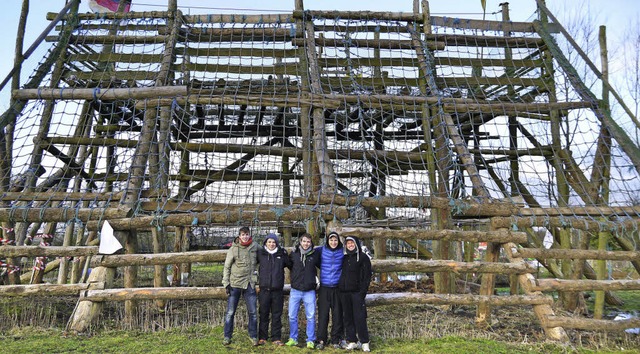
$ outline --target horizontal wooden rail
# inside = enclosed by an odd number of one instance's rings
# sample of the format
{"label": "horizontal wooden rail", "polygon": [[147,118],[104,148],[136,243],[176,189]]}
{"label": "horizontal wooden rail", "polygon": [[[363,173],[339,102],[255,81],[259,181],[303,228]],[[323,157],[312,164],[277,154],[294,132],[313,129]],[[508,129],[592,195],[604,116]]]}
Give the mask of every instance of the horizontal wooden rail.
{"label": "horizontal wooden rail", "polygon": [[226,259],[227,250],[208,250],[206,251],[195,251],[168,253],[146,254],[131,254],[109,255],[100,255],[92,258],[90,263],[92,267],[118,267],[129,266],[152,265],[162,265],[180,263],[207,262],[222,262]]}
{"label": "horizontal wooden rail", "polygon": [[452,241],[481,242],[490,242],[505,243],[509,242],[522,243],[527,241],[527,236],[525,232],[505,231],[501,230],[497,231],[476,231],[454,230],[433,230],[413,228],[404,228],[399,230],[395,230],[380,228],[349,228],[345,227],[339,232],[341,236],[356,236],[364,239],[368,238],[381,239],[414,239],[429,240]]}
{"label": "horizontal wooden rail", "polygon": [[640,290],[640,280],[577,280],[555,279],[538,279],[533,287],[533,290],[540,291],[569,291],[610,290]]}
{"label": "horizontal wooden rail", "polygon": [[[386,293],[374,293],[367,295],[365,300],[368,306],[376,306],[411,303],[441,305],[453,304],[458,305],[476,305],[480,303],[484,303],[495,306],[514,306],[544,304],[550,304],[554,301],[551,297],[538,295],[486,296],[463,294]],[[136,300],[156,300],[187,299],[191,300],[202,299],[227,299],[225,288],[217,287],[192,287],[184,288],[166,287],[164,288],[139,288],[121,289],[89,290],[81,293],[80,300],[98,302]],[[290,286],[286,285],[283,291],[287,295],[290,291]]]}
{"label": "horizontal wooden rail", "polygon": [[[241,221],[250,222],[256,220],[261,220],[261,222],[276,221],[304,221],[320,217],[327,221],[336,219],[345,219],[349,217],[349,212],[345,207],[321,208],[293,208],[285,211],[273,210],[243,210],[212,212],[207,212],[184,214],[173,214],[165,216],[142,216],[129,218],[109,219],[106,218],[114,229],[121,230],[148,229],[156,223],[161,223],[165,226],[193,226],[195,221],[199,225],[226,224],[234,224]],[[96,221],[87,222],[87,230],[97,230],[102,226]]]}
{"label": "horizontal wooden rail", "polygon": [[587,231],[605,231],[618,232],[623,229],[631,230],[640,228],[640,218],[634,218],[615,220],[597,220],[591,217],[579,217],[567,215],[560,217],[536,216],[512,216],[510,217],[498,216],[491,218],[491,227],[495,229],[502,228],[507,228],[518,227],[518,229],[523,229],[536,226],[551,228],[553,227],[566,228],[570,228]]}
{"label": "horizontal wooden rail", "polygon": [[226,299],[227,297],[225,288],[219,287],[186,287],[182,288],[172,287],[161,287],[157,288],[126,288],[98,290],[88,290],[80,293],[80,301],[90,301],[95,302],[116,301],[139,300],[157,300],[186,299],[190,300],[203,299]]}
{"label": "horizontal wooden rail", "polygon": [[501,202],[493,201],[495,202],[479,203],[461,200],[455,202],[452,206],[449,199],[430,196],[409,196],[391,195],[376,197],[371,197],[332,195],[333,196],[321,195],[310,195],[309,197],[301,198],[294,198],[293,204],[302,204],[343,205],[347,206],[360,205],[367,207],[385,207],[408,208],[434,208],[453,209],[452,211],[455,216],[505,216],[517,214],[519,208],[514,203]]}
{"label": "horizontal wooden rail", "polygon": [[19,285],[4,285],[0,286],[0,296],[20,297],[25,296],[77,296],[83,291],[104,289],[106,283],[102,282],[96,282],[92,283],[70,284],[41,284]]}
{"label": "horizontal wooden rail", "polygon": [[78,88],[46,88],[13,90],[12,94],[12,98],[22,100],[27,99],[62,100],[74,100],[78,99],[91,100],[112,100],[135,99],[141,99],[165,97],[186,96],[188,92],[187,86],[157,86],[155,87],[127,88],[96,88],[92,89]]}
{"label": "horizontal wooden rail", "polygon": [[94,246],[17,246],[0,246],[0,257],[35,257],[39,256],[50,257],[67,257],[88,256],[98,254],[98,247]]}
{"label": "horizontal wooden rail", "polygon": [[487,273],[510,274],[515,274],[534,273],[536,269],[524,263],[520,264],[491,262],[460,262],[449,260],[423,260],[407,259],[385,260],[380,260],[372,259],[372,269],[377,272],[396,272],[400,271],[415,272],[444,272],[467,273]]}
{"label": "horizontal wooden rail", "polygon": [[77,209],[67,208],[35,208],[22,207],[18,208],[0,208],[0,222],[63,222],[75,219],[85,222],[90,220],[113,219],[118,219],[130,217],[133,211],[132,209],[111,208],[97,209],[81,208]]}
{"label": "horizontal wooden rail", "polygon": [[468,305],[472,306],[480,304],[485,304],[493,306],[519,306],[526,305],[553,304],[553,300],[550,296],[529,295],[491,296],[482,295],[460,294],[437,294],[415,293],[377,293],[373,294],[368,294],[366,298],[366,302],[368,306],[391,305],[395,304],[402,305],[409,303],[441,305]]}
{"label": "horizontal wooden rail", "polygon": [[559,327],[579,329],[590,330],[617,331],[621,331],[630,328],[636,328],[640,327],[640,318],[636,318],[624,320],[600,320],[583,318],[579,318],[555,316],[547,316],[546,322],[553,327]]}
{"label": "horizontal wooden rail", "polygon": [[640,252],[636,251],[608,251],[592,250],[570,249],[547,249],[521,248],[514,252],[514,256],[525,258],[550,259],[578,259],[601,260],[612,260],[625,261],[640,260]]}

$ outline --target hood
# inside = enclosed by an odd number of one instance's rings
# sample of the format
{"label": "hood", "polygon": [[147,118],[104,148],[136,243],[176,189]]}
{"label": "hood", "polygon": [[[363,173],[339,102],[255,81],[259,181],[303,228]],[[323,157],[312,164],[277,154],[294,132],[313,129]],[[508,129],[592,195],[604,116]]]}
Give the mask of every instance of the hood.
{"label": "hood", "polygon": [[[334,231],[329,233],[326,238],[325,245],[326,248],[333,251],[339,249],[343,247],[343,245],[341,241],[338,233]],[[338,242],[338,244],[335,248],[331,248],[329,245],[329,239],[334,237],[337,238]]]}
{"label": "hood", "polygon": [[[349,236],[345,238],[344,249],[344,254],[347,255],[352,254],[356,254],[359,260],[359,255],[361,247],[360,241],[357,237],[351,236]],[[356,247],[353,251],[349,251],[346,246],[347,242],[351,240],[355,242]]]}

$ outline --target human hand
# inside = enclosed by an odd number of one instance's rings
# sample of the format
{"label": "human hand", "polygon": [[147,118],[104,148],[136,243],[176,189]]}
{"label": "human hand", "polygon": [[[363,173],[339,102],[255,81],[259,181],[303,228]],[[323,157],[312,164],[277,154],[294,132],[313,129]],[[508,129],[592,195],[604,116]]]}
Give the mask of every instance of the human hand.
{"label": "human hand", "polygon": [[231,287],[232,286],[228,285],[225,287],[226,293],[227,294],[225,295],[230,296],[231,292]]}

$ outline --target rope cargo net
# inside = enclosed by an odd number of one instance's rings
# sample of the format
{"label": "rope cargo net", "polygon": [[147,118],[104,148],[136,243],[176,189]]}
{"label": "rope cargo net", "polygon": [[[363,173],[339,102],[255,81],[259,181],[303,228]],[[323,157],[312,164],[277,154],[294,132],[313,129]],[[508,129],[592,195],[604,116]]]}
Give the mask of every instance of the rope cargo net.
{"label": "rope cargo net", "polygon": [[[168,215],[193,215],[194,230],[232,235],[239,224],[250,224],[266,230],[283,226],[280,217],[290,211],[310,211],[291,225],[303,228],[306,220],[334,214],[336,208],[345,206],[349,214],[339,219],[344,226],[412,227],[431,228],[431,209],[421,205],[408,206],[397,196],[420,197],[440,196],[448,200],[455,226],[479,221],[459,218],[467,202],[489,203],[499,201],[544,210],[597,206],[626,207],[637,205],[640,187],[637,169],[616,139],[601,137],[607,134],[597,113],[599,101],[574,84],[570,75],[549,53],[554,51],[538,33],[474,28],[468,21],[450,18],[424,27],[413,20],[331,16],[309,11],[297,13],[254,15],[179,15],[174,18],[165,13],[123,15],[118,21],[101,15],[82,15],[66,40],[62,26],[59,34],[49,36],[52,54],[67,41],[63,60],[57,62],[37,87],[58,89],[59,97],[42,97],[43,88],[17,115],[13,136],[10,192],[22,192],[22,196],[6,204],[12,221],[23,223],[29,208],[62,209],[73,223],[78,208],[94,209],[97,215],[122,203],[123,194],[133,198],[133,217],[150,216],[149,228],[163,224]],[[562,214],[566,227],[586,222],[602,223],[602,229],[623,234],[637,233],[636,209],[592,209],[573,215]],[[153,92],[141,98],[106,99],[105,94],[114,89]],[[390,206],[374,210],[361,204],[363,199],[392,197]],[[145,165],[136,167],[136,149],[145,142],[150,144]],[[185,95],[153,94],[155,88],[186,86]],[[637,145],[637,128],[624,122],[622,127]],[[227,221],[206,220],[212,211],[229,214]],[[562,169],[567,192],[558,192],[558,168]],[[91,98],[66,98],[83,89],[91,89]],[[139,189],[132,191],[133,179],[144,177]],[[275,218],[262,220],[260,211],[271,211]],[[249,221],[233,216],[253,212]],[[47,55],[39,65],[58,59]],[[25,243],[27,230],[15,242]],[[328,205],[319,200],[321,195],[332,200]]]}

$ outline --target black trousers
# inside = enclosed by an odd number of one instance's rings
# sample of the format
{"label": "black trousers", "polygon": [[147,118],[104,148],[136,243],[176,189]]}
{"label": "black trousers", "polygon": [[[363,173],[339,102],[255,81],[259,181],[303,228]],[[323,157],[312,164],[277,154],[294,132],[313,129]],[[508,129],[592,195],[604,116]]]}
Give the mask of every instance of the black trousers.
{"label": "black trousers", "polygon": [[344,338],[343,313],[340,298],[340,293],[337,288],[333,288],[321,286],[318,292],[318,318],[317,341],[323,341],[326,345],[328,337],[328,327],[330,314],[332,323],[331,332],[331,343],[336,344],[340,342]]}
{"label": "black trousers", "polygon": [[259,303],[259,330],[258,335],[259,339],[268,339],[269,317],[271,317],[271,341],[281,340],[282,330],[282,318],[284,299],[282,290],[266,290],[261,289],[258,295]]}
{"label": "black trousers", "polygon": [[355,342],[359,340],[362,343],[367,343],[370,341],[367,323],[367,315],[366,306],[363,298],[359,292],[341,292],[340,295],[341,301],[343,308],[343,314],[344,326],[346,333],[346,340],[349,342]]}

